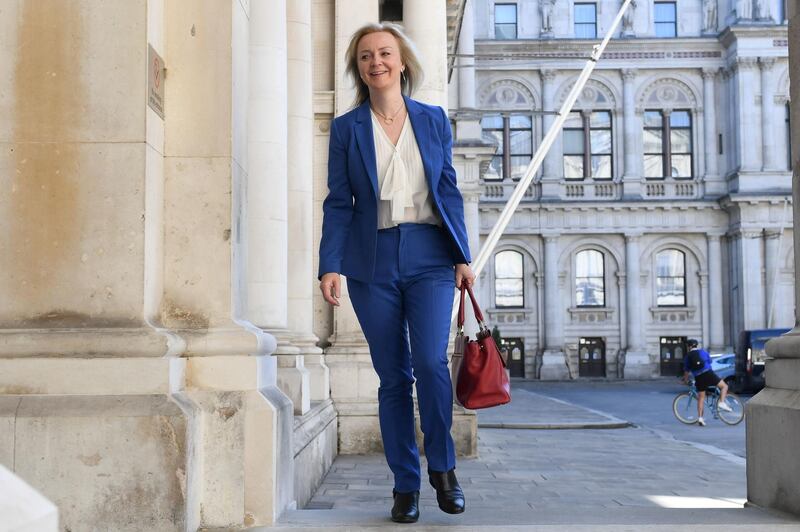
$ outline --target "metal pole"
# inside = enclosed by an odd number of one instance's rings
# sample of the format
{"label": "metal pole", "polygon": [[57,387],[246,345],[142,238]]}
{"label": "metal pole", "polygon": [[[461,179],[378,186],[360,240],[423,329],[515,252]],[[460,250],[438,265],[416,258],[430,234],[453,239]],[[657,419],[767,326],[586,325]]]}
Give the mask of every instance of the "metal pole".
{"label": "metal pole", "polygon": [[[565,100],[557,116],[529,164],[525,173],[518,183],[492,230],[489,234],[478,255],[471,264],[473,271],[477,277],[481,272],[495,248],[501,235],[505,230],[533,178],[538,171],[547,153],[553,144],[573,106],[584,87],[612,36],[616,31],[625,12],[632,0],[624,0],[616,16],[602,41],[598,44],[593,46],[592,54]],[[457,312],[458,302],[460,295],[455,296],[451,321],[455,319]]]}

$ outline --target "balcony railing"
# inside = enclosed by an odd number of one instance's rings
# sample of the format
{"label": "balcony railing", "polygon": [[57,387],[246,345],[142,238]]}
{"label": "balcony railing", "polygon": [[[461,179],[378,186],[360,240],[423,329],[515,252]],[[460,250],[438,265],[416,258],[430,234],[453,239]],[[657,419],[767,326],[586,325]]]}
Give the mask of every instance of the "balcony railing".
{"label": "balcony railing", "polygon": [[[508,200],[516,187],[517,182],[512,180],[494,181],[482,181],[483,191],[480,200],[490,202],[504,202]],[[522,201],[533,201],[538,200],[541,196],[541,188],[539,182],[533,182],[529,186],[524,195]]]}
{"label": "balcony railing", "polygon": [[620,183],[605,180],[601,181],[586,180],[582,181],[573,181],[561,180],[562,198],[566,200],[580,199],[581,200],[613,200],[621,198],[622,194],[622,188]]}
{"label": "balcony railing", "polygon": [[701,184],[697,182],[689,180],[678,180],[670,178],[660,180],[642,180],[641,189],[641,194],[643,198],[650,199],[696,199],[702,197],[703,191]]}

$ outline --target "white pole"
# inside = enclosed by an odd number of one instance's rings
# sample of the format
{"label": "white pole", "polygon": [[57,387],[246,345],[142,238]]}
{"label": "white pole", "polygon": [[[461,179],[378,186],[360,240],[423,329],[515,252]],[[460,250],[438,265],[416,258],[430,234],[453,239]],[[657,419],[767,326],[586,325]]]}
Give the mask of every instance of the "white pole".
{"label": "white pole", "polygon": [[[524,175],[520,180],[477,256],[470,266],[477,277],[481,272],[495,248],[501,235],[505,230],[526,191],[561,129],[575,102],[582,91],[609,41],[617,29],[625,11],[632,0],[625,0],[602,41],[593,47],[592,54],[564,102],[556,118],[530,162]],[[451,321],[457,316],[459,295],[455,296]]]}
{"label": "white pole", "polygon": [[772,324],[774,312],[776,291],[778,283],[778,274],[780,270],[780,258],[782,251],[782,242],[784,233],[784,229],[786,225],[786,217],[789,198],[786,196],[784,203],[777,250],[776,252],[775,263],[773,278],[773,284],[771,288],[770,309],[769,307],[768,315],[767,328],[772,328]]}

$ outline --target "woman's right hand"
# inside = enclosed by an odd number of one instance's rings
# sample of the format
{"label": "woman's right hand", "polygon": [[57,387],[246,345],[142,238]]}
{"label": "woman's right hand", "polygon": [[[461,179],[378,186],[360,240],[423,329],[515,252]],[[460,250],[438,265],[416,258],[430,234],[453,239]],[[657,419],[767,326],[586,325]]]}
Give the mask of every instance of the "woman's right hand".
{"label": "woman's right hand", "polygon": [[341,278],[339,273],[330,272],[322,275],[320,282],[320,289],[325,300],[330,304],[334,306],[339,306],[340,291],[341,285]]}

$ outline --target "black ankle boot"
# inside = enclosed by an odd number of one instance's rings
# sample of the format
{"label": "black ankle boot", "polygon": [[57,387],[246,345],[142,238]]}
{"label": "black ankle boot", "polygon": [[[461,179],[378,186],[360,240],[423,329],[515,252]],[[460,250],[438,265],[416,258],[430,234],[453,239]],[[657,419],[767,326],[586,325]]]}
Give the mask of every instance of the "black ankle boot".
{"label": "black ankle boot", "polygon": [[465,500],[463,492],[459,485],[455,475],[454,468],[449,471],[443,472],[429,471],[429,479],[431,484],[436,491],[438,504],[441,510],[447,513],[454,514],[458,514],[463,512],[465,508]]}
{"label": "black ankle boot", "polygon": [[407,493],[400,493],[393,490],[394,503],[391,512],[391,521],[399,523],[416,523],[419,517],[419,491],[415,491]]}

